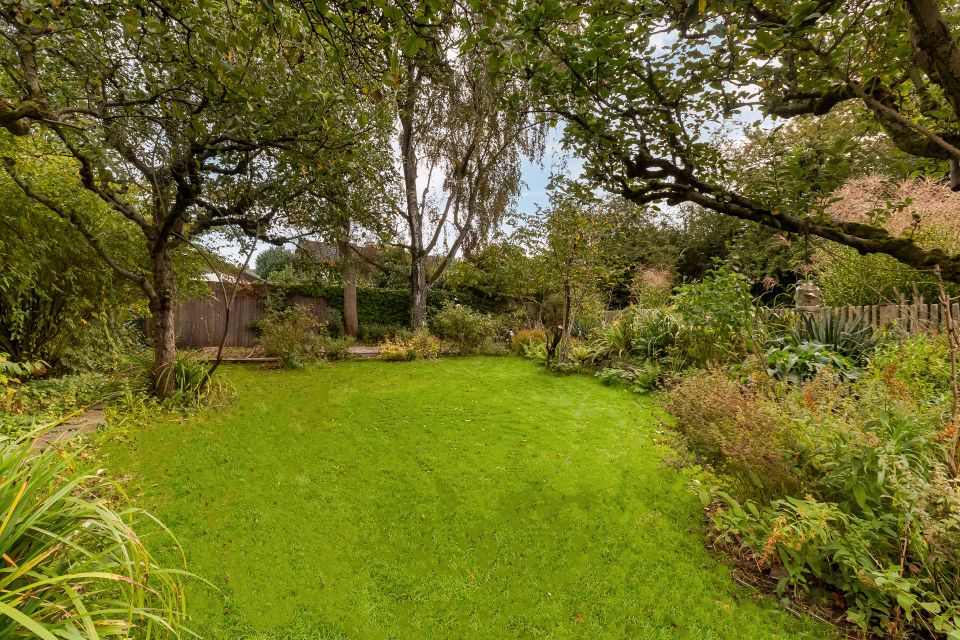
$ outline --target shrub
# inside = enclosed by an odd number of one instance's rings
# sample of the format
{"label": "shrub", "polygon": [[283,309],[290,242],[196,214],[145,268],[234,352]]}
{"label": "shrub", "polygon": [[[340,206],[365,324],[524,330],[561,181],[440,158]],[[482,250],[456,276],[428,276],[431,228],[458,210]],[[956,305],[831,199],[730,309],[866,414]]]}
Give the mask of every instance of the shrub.
{"label": "shrub", "polygon": [[632,307],[622,311],[613,322],[594,330],[589,345],[594,362],[605,362],[635,359],[642,360],[658,360],[666,357],[674,345],[681,327],[680,322],[675,313],[661,309],[641,309]]}
{"label": "shrub", "polygon": [[0,634],[7,638],[35,638],[160,637],[178,633],[186,619],[179,573],[158,566],[130,523],[137,520],[148,521],[135,510],[113,511],[102,496],[110,492],[111,484],[100,476],[85,476],[72,473],[73,461],[54,452],[41,455],[30,454],[27,444],[5,444],[0,455],[0,475],[5,479],[0,489],[0,509],[5,515],[0,550],[11,566],[4,573],[4,587],[0,594],[0,608],[6,612],[0,625]]}
{"label": "shrub", "polygon": [[438,358],[441,353],[441,345],[440,340],[425,330],[421,330],[414,333],[409,340],[410,347],[414,352],[416,358],[423,359],[431,359]]}
{"label": "shrub", "polygon": [[839,416],[835,413],[808,429],[798,449],[798,465],[803,471],[801,497],[787,497],[763,506],[721,494],[723,507],[715,511],[714,523],[727,541],[737,540],[750,551],[761,566],[782,566],[785,571],[778,590],[801,589],[814,599],[839,591],[847,609],[847,619],[863,629],[887,637],[929,637],[934,631],[951,637],[957,634],[960,620],[960,592],[955,577],[960,569],[960,518],[960,501],[956,483],[943,464],[944,452],[928,430],[912,414],[870,407],[869,418],[855,403]]}
{"label": "shrub", "polygon": [[528,342],[523,344],[524,357],[540,363],[546,363],[547,357],[547,351],[545,342],[541,341],[534,342]]}
{"label": "shrub", "polygon": [[430,317],[430,326],[433,333],[443,340],[450,341],[456,344],[462,354],[476,352],[489,339],[493,337],[495,331],[495,327],[490,317],[461,304],[453,302],[445,302],[442,307]]}
{"label": "shrub", "polygon": [[344,329],[343,316],[340,310],[332,307],[327,307],[325,311],[326,315],[326,321],[325,326],[327,335],[332,338],[339,338],[343,336]]}
{"label": "shrub", "polygon": [[387,339],[379,345],[379,353],[378,358],[387,361],[407,361],[415,359],[416,353],[406,339]]}
{"label": "shrub", "polygon": [[58,372],[79,373],[87,371],[114,372],[130,365],[135,364],[147,354],[141,331],[133,322],[124,322],[120,316],[105,314],[91,321],[82,323],[74,334],[55,367]]}
{"label": "shrub", "polygon": [[117,393],[117,384],[105,374],[88,372],[86,373],[25,381],[17,387],[15,393],[10,394],[11,407],[21,413],[42,413],[46,415],[59,415],[81,407],[110,399]]}
{"label": "shrub", "polygon": [[946,335],[933,336],[924,332],[905,336],[893,331],[880,342],[867,367],[867,377],[883,381],[887,387],[887,393],[901,397],[908,394],[916,403],[931,404],[943,402],[950,392],[950,361]]}
{"label": "shrub", "polygon": [[398,337],[409,337],[409,331],[405,326],[399,325],[388,325],[372,323],[370,324],[360,324],[358,333],[360,341],[367,344],[377,344],[386,340]]}
{"label": "shrub", "polygon": [[605,368],[595,374],[605,385],[622,385],[637,393],[645,393],[657,387],[661,374],[660,366],[653,362],[646,362],[639,365],[629,365],[623,364],[618,367]]}
{"label": "shrub", "polygon": [[352,337],[345,337],[341,338],[332,338],[327,340],[325,346],[324,353],[326,360],[339,361],[345,360],[350,357],[350,353],[349,349],[354,345],[355,341]]}
{"label": "shrub", "polygon": [[42,361],[32,362],[14,362],[8,359],[9,355],[0,351],[0,384],[6,388],[15,384],[26,378],[44,373],[47,369],[46,365]]}
{"label": "shrub", "polygon": [[440,356],[441,347],[439,339],[430,335],[425,329],[415,333],[409,338],[400,337],[384,341],[380,346],[379,359],[393,361],[407,361],[417,359],[432,359]]}
{"label": "shrub", "polygon": [[750,281],[746,276],[728,269],[716,269],[709,272],[701,282],[678,287],[676,298],[676,309],[683,321],[684,327],[678,338],[678,354],[687,362],[694,365],[731,362],[746,353],[752,342],[751,333],[755,327],[758,313],[753,304]]}
{"label": "shrub", "polygon": [[795,433],[780,419],[772,402],[744,384],[733,380],[719,370],[698,371],[683,378],[668,394],[666,406],[675,419],[673,426],[688,449],[699,459],[727,476],[733,491],[740,497],[766,498],[785,495],[796,486],[796,474],[790,460],[790,451],[795,441]]}
{"label": "shrub", "polygon": [[321,323],[303,305],[294,305],[287,308],[270,311],[264,319],[259,322],[260,333],[260,343],[267,355],[278,358],[281,366],[287,369],[301,368],[306,361],[319,358],[323,350],[323,341],[317,330]]}
{"label": "shrub", "polygon": [[511,339],[511,349],[517,355],[525,355],[527,346],[534,343],[544,345],[546,340],[545,332],[541,329],[524,329],[514,333]]}
{"label": "shrub", "polygon": [[832,369],[845,379],[852,380],[860,375],[852,360],[832,351],[825,345],[815,342],[808,341],[797,344],[787,343],[769,350],[765,353],[768,374],[779,380],[799,384],[828,369]]}

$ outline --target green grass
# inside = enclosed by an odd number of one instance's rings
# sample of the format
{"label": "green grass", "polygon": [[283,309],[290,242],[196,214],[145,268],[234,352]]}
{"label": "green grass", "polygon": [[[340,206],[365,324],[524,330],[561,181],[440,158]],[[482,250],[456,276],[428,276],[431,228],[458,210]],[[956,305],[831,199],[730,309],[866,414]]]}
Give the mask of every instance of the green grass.
{"label": "green grass", "polygon": [[223,368],[240,393],[233,406],[182,421],[163,422],[138,432],[131,442],[106,448],[108,466],[113,474],[132,474],[131,491],[181,538],[192,568],[223,591],[194,586],[192,596],[193,626],[205,637],[229,639],[526,638],[823,638],[824,628],[788,615],[730,580],[729,569],[704,550],[700,504],[678,472],[662,465],[663,452],[655,443],[658,411],[651,400],[601,385],[588,377],[556,377],[520,359],[471,358],[413,363],[358,362],[296,372]]}

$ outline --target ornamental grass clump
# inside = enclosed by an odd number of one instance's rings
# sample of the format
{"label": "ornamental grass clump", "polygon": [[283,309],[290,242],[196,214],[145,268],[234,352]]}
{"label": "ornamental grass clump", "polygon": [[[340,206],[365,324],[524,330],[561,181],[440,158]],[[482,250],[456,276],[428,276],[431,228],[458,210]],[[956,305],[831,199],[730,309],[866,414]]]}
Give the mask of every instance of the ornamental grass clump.
{"label": "ornamental grass clump", "polygon": [[110,494],[111,485],[100,476],[75,473],[72,459],[53,451],[40,455],[29,452],[28,443],[7,443],[0,451],[0,554],[0,637],[9,639],[88,640],[109,637],[180,637],[186,617],[182,586],[183,569],[169,569],[159,566],[134,528],[134,523],[149,523],[154,529],[158,524],[139,510],[115,510],[104,496]]}

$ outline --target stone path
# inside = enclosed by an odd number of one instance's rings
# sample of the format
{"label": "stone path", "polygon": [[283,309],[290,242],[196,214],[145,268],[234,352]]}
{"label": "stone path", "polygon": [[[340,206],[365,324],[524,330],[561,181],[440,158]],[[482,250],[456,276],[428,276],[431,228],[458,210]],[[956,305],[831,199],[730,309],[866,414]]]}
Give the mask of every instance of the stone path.
{"label": "stone path", "polygon": [[60,443],[71,439],[82,433],[94,432],[105,420],[105,408],[101,403],[90,407],[82,413],[71,417],[51,429],[36,439],[31,446],[32,451],[43,451]]}

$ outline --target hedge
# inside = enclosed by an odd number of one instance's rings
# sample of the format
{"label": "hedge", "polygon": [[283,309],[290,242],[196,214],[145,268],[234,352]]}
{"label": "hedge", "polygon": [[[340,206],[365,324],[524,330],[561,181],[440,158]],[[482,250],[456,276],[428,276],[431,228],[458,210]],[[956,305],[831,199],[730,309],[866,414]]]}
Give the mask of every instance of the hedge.
{"label": "hedge", "polygon": [[[410,292],[406,289],[393,289],[357,286],[357,312],[359,325],[374,324],[394,326],[408,326],[410,319]],[[326,299],[329,306],[343,312],[343,286],[308,283],[285,285],[285,289],[289,294]],[[429,291],[427,304],[428,311],[439,308],[447,300],[452,300],[455,296],[446,290]]]}

